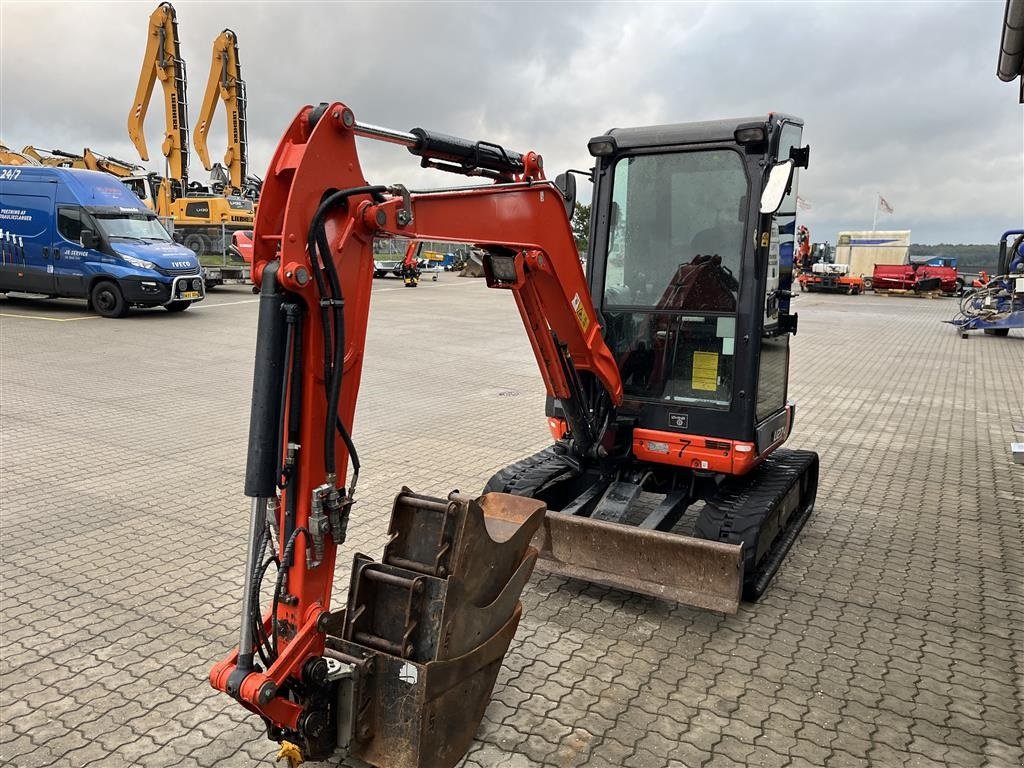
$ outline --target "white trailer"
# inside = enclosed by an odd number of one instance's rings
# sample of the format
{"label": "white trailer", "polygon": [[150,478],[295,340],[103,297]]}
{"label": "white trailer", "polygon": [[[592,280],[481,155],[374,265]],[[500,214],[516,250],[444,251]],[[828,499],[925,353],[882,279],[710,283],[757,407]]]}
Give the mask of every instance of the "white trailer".
{"label": "white trailer", "polygon": [[835,253],[835,263],[850,265],[849,274],[870,278],[873,273],[875,264],[903,264],[908,262],[911,230],[873,231],[864,231],[845,231],[839,233]]}

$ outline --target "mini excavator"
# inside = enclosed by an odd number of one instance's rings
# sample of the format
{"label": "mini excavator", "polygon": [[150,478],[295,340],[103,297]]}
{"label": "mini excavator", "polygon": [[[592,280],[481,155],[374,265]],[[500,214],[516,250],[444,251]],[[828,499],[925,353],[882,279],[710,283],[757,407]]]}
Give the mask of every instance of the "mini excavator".
{"label": "mini excavator", "polygon": [[[346,104],[326,103],[300,110],[274,152],[257,213],[252,274],[260,293],[245,493],[252,501],[238,648],[211,669],[210,683],[259,715],[289,760],[327,760],[350,754],[374,766],[448,768],[468,750],[521,615],[520,595],[534,567],[725,613],[764,591],[812,510],[817,486],[817,454],[781,448],[793,428],[795,406],[787,397],[790,339],[798,329],[791,311],[798,169],[808,166],[809,148],[801,146],[802,120],[786,115],[612,130],[589,141],[594,168],[546,179],[541,156],[416,128],[406,132],[359,122]],[[552,446],[494,474],[482,495],[423,496],[404,487],[396,497],[381,561],[356,554],[345,609],[330,608],[335,560],[355,506],[359,462],[352,430],[366,335],[376,236],[474,244],[482,253],[487,286],[513,294],[547,389]],[[418,192],[366,182],[359,163],[356,137],[395,143],[419,158],[422,166],[490,181]],[[584,274],[570,223],[576,184],[580,172],[594,183],[589,259]]]}

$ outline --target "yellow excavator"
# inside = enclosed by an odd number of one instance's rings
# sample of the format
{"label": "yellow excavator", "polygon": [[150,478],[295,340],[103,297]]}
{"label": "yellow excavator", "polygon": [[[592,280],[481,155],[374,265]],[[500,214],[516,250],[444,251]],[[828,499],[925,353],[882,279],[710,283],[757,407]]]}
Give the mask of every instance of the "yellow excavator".
{"label": "yellow excavator", "polygon": [[147,44],[134,101],[127,122],[129,136],[144,161],[150,160],[144,130],[144,123],[155,85],[159,80],[164,97],[165,129],[161,150],[166,162],[165,175],[158,180],[151,204],[158,215],[173,220],[175,233],[186,246],[200,254],[219,252],[227,245],[224,241],[236,230],[253,229],[253,200],[233,194],[226,187],[223,194],[214,192],[199,182],[189,180],[189,166],[186,68],[180,52],[175,9],[164,1],[151,14],[148,25]]}
{"label": "yellow excavator", "polygon": [[[260,192],[258,180],[247,175],[248,158],[247,151],[246,94],[245,83],[241,76],[237,37],[231,29],[224,29],[214,41],[207,84],[200,110],[193,132],[193,143],[202,165],[234,193],[255,200]],[[227,120],[227,145],[223,165],[211,162],[207,139],[217,106],[218,98],[223,102]]]}

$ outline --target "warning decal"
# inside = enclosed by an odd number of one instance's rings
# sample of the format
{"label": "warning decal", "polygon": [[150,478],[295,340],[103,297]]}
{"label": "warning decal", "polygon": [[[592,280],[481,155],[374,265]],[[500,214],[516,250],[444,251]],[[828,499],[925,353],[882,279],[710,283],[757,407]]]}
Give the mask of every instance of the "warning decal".
{"label": "warning decal", "polygon": [[691,385],[693,390],[716,391],[718,387],[717,378],[719,354],[714,352],[694,352],[693,356],[692,379]]}
{"label": "warning decal", "polygon": [[573,295],[572,305],[577,317],[580,326],[583,331],[587,330],[590,323],[590,319],[584,306],[583,306],[578,293]]}

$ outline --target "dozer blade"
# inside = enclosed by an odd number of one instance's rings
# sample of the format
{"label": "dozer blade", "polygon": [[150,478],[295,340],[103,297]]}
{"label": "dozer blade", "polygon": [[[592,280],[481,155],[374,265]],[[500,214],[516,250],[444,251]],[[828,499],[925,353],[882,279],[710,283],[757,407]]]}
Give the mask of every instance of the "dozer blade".
{"label": "dozer blade", "polygon": [[468,749],[485,710],[502,663],[521,616],[520,595],[533,570],[538,552],[530,545],[543,519],[544,502],[494,492],[475,499],[453,493],[447,500],[420,496],[404,488],[395,500],[387,544],[380,564],[363,555],[356,555],[346,611],[335,614],[328,629],[326,657],[339,685],[335,716],[338,747],[378,768],[452,768]]}
{"label": "dozer blade", "polygon": [[741,597],[743,578],[742,545],[729,544],[548,511],[533,544],[539,550],[538,571],[579,579],[697,607],[732,614],[737,612]]}

